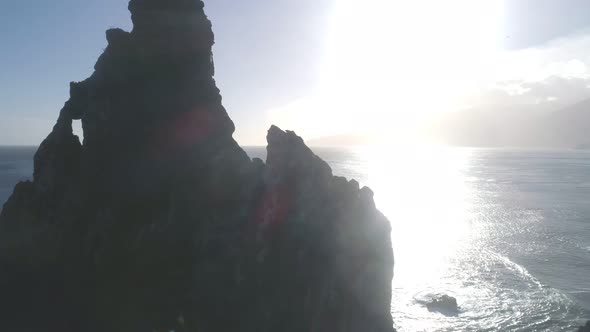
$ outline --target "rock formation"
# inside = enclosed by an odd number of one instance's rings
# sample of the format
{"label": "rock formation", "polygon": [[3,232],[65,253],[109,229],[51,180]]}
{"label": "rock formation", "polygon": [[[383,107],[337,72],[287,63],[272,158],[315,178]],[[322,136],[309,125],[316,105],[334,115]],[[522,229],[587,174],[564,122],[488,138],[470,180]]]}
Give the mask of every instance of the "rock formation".
{"label": "rock formation", "polygon": [[579,327],[578,332],[590,332],[590,321],[588,321],[585,326]]}
{"label": "rock formation", "polygon": [[457,316],[459,313],[459,307],[456,298],[445,294],[436,294],[426,302],[425,305],[428,310],[432,312],[437,312],[447,316]]}
{"label": "rock formation", "polygon": [[[116,28],[106,32],[108,45],[88,80],[70,84],[70,99],[66,102],[53,129],[34,155],[34,181],[19,183],[0,214],[0,331],[128,331],[249,331],[253,332],[300,331],[393,331],[390,309],[393,263],[389,222],[375,207],[372,192],[356,182],[333,176],[330,167],[310,150],[296,134],[273,127],[268,132],[268,161],[251,160],[232,138],[234,126],[223,105],[213,77],[214,71],[211,49],[215,39],[200,0],[130,0],[129,7],[135,28],[129,33]],[[82,120],[84,135],[83,145],[71,130],[73,120]]]}

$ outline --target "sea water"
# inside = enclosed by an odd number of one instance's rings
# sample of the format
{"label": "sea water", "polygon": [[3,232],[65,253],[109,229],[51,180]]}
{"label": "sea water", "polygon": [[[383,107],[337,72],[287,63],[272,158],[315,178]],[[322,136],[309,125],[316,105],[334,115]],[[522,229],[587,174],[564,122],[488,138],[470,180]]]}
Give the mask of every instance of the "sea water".
{"label": "sea water", "polygon": [[[378,206],[392,223],[392,240],[396,259],[391,311],[398,331],[572,331],[586,319],[590,319],[590,152],[578,150],[540,150],[427,147],[362,147],[356,148],[314,148],[315,152],[330,164],[335,175],[353,178],[373,189]],[[34,148],[0,148],[0,205],[8,198],[15,183],[31,177]],[[457,298],[459,311],[453,314],[429,311],[423,304],[436,294],[446,294]],[[265,158],[265,148],[245,148],[251,157]]]}

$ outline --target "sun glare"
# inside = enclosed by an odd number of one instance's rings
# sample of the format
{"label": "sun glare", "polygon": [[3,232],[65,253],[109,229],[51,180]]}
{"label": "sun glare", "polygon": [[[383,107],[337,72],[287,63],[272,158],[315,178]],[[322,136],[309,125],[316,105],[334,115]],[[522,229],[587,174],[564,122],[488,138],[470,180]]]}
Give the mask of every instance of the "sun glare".
{"label": "sun glare", "polygon": [[[401,146],[394,150],[385,152],[382,147],[366,147],[366,157],[369,161],[368,184],[375,192],[375,199],[378,206],[390,219],[394,228],[393,239],[396,254],[396,265],[409,268],[395,268],[402,273],[397,275],[396,280],[415,279],[421,275],[428,278],[447,259],[454,256],[461,239],[469,235],[470,227],[468,219],[472,197],[464,175],[465,170],[470,167],[471,150],[436,146],[419,148]],[[429,269],[428,273],[422,269]]]}
{"label": "sun glare", "polygon": [[384,133],[391,138],[408,137],[435,113],[452,109],[461,104],[461,95],[485,75],[485,70],[493,70],[488,62],[497,50],[502,33],[500,28],[503,14],[502,1],[452,0],[443,1],[435,0],[365,0],[362,6],[351,0],[338,0],[335,5],[326,42],[326,48],[320,77],[321,83],[316,99],[329,106],[322,110],[340,118],[341,131],[362,129],[378,135]]}

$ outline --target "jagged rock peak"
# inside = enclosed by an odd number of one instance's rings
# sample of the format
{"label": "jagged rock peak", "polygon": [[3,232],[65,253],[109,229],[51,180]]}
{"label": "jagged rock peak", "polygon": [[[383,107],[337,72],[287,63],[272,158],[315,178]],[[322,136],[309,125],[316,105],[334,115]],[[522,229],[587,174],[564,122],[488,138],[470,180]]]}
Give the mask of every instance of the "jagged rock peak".
{"label": "jagged rock peak", "polygon": [[[131,33],[118,29],[111,29],[106,32],[108,46],[96,63],[93,75],[85,81],[72,84],[70,90],[71,97],[64,107],[60,120],[67,130],[72,119],[82,119],[85,139],[84,145],[91,150],[101,146],[108,147],[109,153],[122,149],[175,150],[179,147],[183,149],[219,138],[230,139],[235,127],[221,104],[221,96],[213,79],[214,69],[211,50],[214,40],[211,24],[204,13],[202,1],[186,0],[132,0],[129,4],[134,27]],[[136,135],[129,135],[130,130]]]}
{"label": "jagged rock peak", "polygon": [[283,174],[289,174],[297,176],[311,176],[321,183],[326,181],[332,177],[332,171],[329,165],[324,161],[313,153],[311,149],[305,145],[304,140],[292,131],[284,131],[274,125],[268,130],[267,137],[268,146],[267,149],[267,166],[278,175]]}
{"label": "jagged rock peak", "polygon": [[211,24],[204,12],[204,5],[202,1],[198,0],[132,0],[129,4],[129,9],[132,15],[132,21],[134,25],[133,34],[145,38],[157,39],[163,42],[172,34],[176,37],[171,40],[168,40],[169,44],[162,44],[176,52],[183,51],[177,48],[183,43],[184,50],[197,51],[205,51],[211,48],[214,42]]}
{"label": "jagged rock peak", "polygon": [[[375,207],[372,192],[352,180],[333,176],[330,166],[313,153],[295,133],[272,126],[268,133],[268,154],[266,166],[261,160],[252,161],[232,138],[234,125],[221,103],[221,96],[213,78],[212,46],[214,37],[201,1],[177,0],[132,0],[129,5],[134,24],[133,32],[111,29],[106,35],[109,44],[97,62],[91,78],[71,84],[70,97],[61,111],[56,126],[37,150],[33,181],[19,184],[0,215],[0,331],[55,332],[59,331],[106,332],[184,331],[296,332],[305,331],[390,332],[394,330],[390,312],[393,259],[389,222]],[[71,125],[74,118],[83,120],[84,145],[73,135]]]}
{"label": "jagged rock peak", "polygon": [[132,14],[145,10],[158,10],[181,11],[185,11],[198,10],[202,11],[204,7],[204,3],[200,0],[135,0],[131,0],[128,7]]}

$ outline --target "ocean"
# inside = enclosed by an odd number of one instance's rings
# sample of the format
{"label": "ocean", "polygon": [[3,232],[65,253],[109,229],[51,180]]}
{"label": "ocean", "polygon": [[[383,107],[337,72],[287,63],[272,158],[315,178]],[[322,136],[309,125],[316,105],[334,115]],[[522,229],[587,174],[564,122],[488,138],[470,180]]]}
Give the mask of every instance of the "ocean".
{"label": "ocean", "polygon": [[[353,178],[374,190],[377,205],[392,223],[392,238],[396,262],[393,289],[392,313],[396,328],[401,332],[429,331],[572,331],[590,317],[590,151],[574,150],[540,150],[428,147],[360,147],[356,148],[314,148],[315,152],[332,166],[335,175]],[[17,182],[31,177],[34,148],[0,148],[0,205],[6,200]],[[445,294],[457,298],[459,311],[453,314],[428,311],[424,303],[437,294]],[[265,148],[245,148],[250,156],[264,159]]]}

